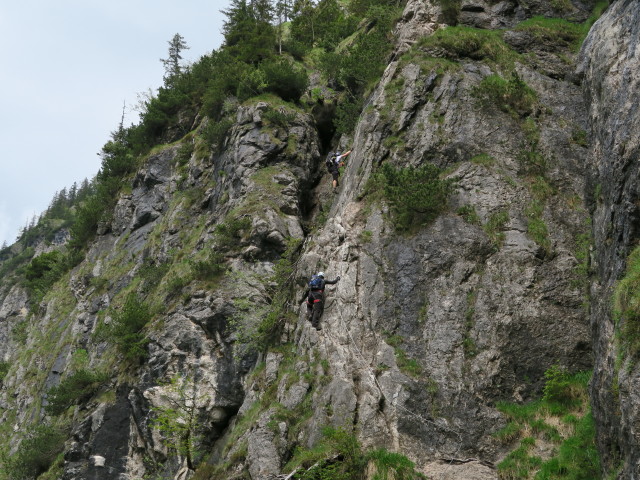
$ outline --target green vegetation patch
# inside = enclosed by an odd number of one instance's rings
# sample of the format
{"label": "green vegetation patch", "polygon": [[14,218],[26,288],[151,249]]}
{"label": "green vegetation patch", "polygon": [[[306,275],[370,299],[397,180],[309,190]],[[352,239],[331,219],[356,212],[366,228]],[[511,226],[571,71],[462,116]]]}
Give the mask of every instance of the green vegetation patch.
{"label": "green vegetation patch", "polygon": [[544,208],[544,204],[537,200],[535,200],[524,210],[527,217],[527,232],[532,239],[548,253],[551,251],[551,243],[549,236],[548,228],[543,218]]}
{"label": "green vegetation patch", "polygon": [[0,361],[0,383],[1,385],[4,379],[7,375],[11,366],[12,365],[8,362],[4,361]]}
{"label": "green vegetation patch", "polygon": [[485,153],[481,153],[481,154],[475,156],[470,159],[471,163],[489,168],[495,164],[495,158]]}
{"label": "green vegetation patch", "polygon": [[510,217],[507,211],[502,210],[492,213],[487,221],[483,226],[483,228],[496,249],[500,248],[504,242],[506,236],[504,232],[504,227],[508,222]]}
{"label": "green vegetation patch", "polygon": [[143,329],[151,319],[153,315],[150,306],[139,298],[135,293],[131,293],[127,297],[120,310],[114,311],[111,325],[104,326],[99,333],[100,338],[113,342],[127,360],[139,360],[147,357],[148,353],[146,348],[149,341],[146,337]]}
{"label": "green vegetation patch", "polygon": [[[351,30],[345,30],[345,37],[350,36],[339,46],[320,55],[319,67],[324,77],[338,89],[343,92],[336,103],[336,112],[333,122],[337,135],[353,131],[363,106],[363,96],[370,92],[378,82],[387,65],[394,44],[391,34],[395,21],[400,17],[402,10],[397,4],[389,2],[385,4],[373,4],[369,2],[352,2],[348,8],[357,14],[347,18],[352,22],[361,19],[360,28],[354,28],[358,23],[352,24]],[[321,18],[328,19],[326,13],[322,11],[330,2],[320,2],[318,8]]]}
{"label": "green vegetation patch", "polygon": [[292,478],[298,480],[322,480],[326,479],[353,480],[361,479],[364,471],[372,471],[374,480],[427,480],[424,475],[416,471],[414,463],[404,456],[400,454],[381,449],[365,452],[362,448],[354,435],[343,429],[324,427],[323,432],[323,438],[316,446],[310,449],[297,449],[288,464],[284,466],[284,471],[295,472]]}
{"label": "green vegetation patch", "polygon": [[458,60],[467,58],[473,60],[484,60],[510,70],[519,55],[506,44],[502,38],[502,32],[498,31],[478,29],[465,26],[449,26],[438,30],[432,35],[421,39],[416,47],[426,52],[443,53],[448,60]]}
{"label": "green vegetation patch", "polygon": [[195,146],[191,136],[190,134],[180,146],[176,154],[175,159],[176,163],[180,166],[186,165],[189,161],[195,150]]}
{"label": "green vegetation patch", "polygon": [[291,112],[283,108],[270,108],[262,113],[262,119],[274,125],[281,127],[286,128],[295,120],[296,116],[296,112]]}
{"label": "green vegetation patch", "polygon": [[442,170],[431,164],[425,164],[419,167],[396,167],[388,163],[384,163],[379,170],[372,175],[367,184],[366,191],[371,201],[382,200],[389,202],[392,213],[392,220],[397,230],[401,232],[412,232],[432,222],[442,212],[446,209],[448,197],[453,188],[453,180],[441,178]]}
{"label": "green vegetation patch", "polygon": [[273,275],[268,283],[269,287],[268,295],[271,301],[268,310],[257,327],[253,341],[258,349],[263,349],[268,346],[277,343],[286,324],[292,314],[287,310],[288,300],[295,297],[294,269],[301,252],[302,239],[290,238],[287,242],[287,248],[275,265]]}
{"label": "green vegetation patch", "polygon": [[[434,72],[439,76],[445,74],[446,72],[459,70],[461,68],[459,63],[455,61],[446,58],[434,57],[432,51],[431,53],[427,50],[421,49],[414,45],[410,50],[402,55],[399,61],[401,66],[412,64],[419,65],[422,72]],[[392,88],[391,94],[394,93]]]}
{"label": "green vegetation patch", "polygon": [[614,294],[614,314],[620,344],[621,354],[630,359],[635,363],[640,357],[640,247],[636,247],[629,256],[627,260],[627,265],[624,277],[618,282]]}
{"label": "green vegetation patch", "polygon": [[108,375],[105,373],[82,368],[62,380],[59,385],[51,388],[47,393],[47,403],[44,410],[50,415],[59,415],[63,413],[71,406],[87,400],[97,392],[101,384],[108,379]]}
{"label": "green vegetation patch", "polygon": [[221,253],[214,251],[209,251],[203,260],[198,260],[194,259],[189,261],[194,278],[203,281],[215,280],[222,276],[227,270],[227,266],[224,257]]}
{"label": "green vegetation patch", "polygon": [[[210,147],[214,147],[218,151],[222,150],[222,146],[227,135],[231,128],[234,124],[234,120],[230,117],[223,117],[216,121],[214,120],[210,120],[205,127],[201,129],[201,136]],[[205,154],[205,157],[207,152],[201,152]]]}
{"label": "green vegetation patch", "polygon": [[26,434],[15,453],[9,457],[2,459],[4,473],[8,479],[26,479],[37,478],[49,469],[63,451],[66,438],[65,432],[59,427],[47,425],[33,425],[28,427]]}
{"label": "green vegetation patch", "polygon": [[520,168],[519,172],[525,175],[544,175],[548,168],[548,161],[544,154],[539,151],[536,146],[530,148],[525,146],[518,154],[516,160],[518,161]]}
{"label": "green vegetation patch", "polygon": [[[591,27],[607,8],[609,4],[609,0],[598,0],[591,15],[585,22],[581,24],[573,22],[560,18],[550,18],[539,16],[534,17],[526,20],[517,25],[513,30],[529,33],[535,40],[537,44],[541,44],[549,46],[555,50],[562,48],[567,48],[574,52],[578,52]],[[569,0],[551,0],[550,5],[558,12],[566,12],[572,10],[573,6]]]}
{"label": "green vegetation patch", "polygon": [[206,396],[198,393],[196,380],[190,376],[184,378],[180,375],[176,375],[168,381],[160,384],[165,388],[164,397],[166,403],[151,408],[154,416],[150,424],[161,433],[162,443],[168,448],[186,459],[188,467],[193,470],[195,459],[203,452],[199,451],[203,439],[202,424],[198,415],[199,408],[206,403]]}
{"label": "green vegetation patch", "polygon": [[394,348],[395,357],[398,368],[404,373],[412,377],[418,377],[422,372],[422,368],[416,360],[409,357],[406,352],[401,346],[404,342],[404,338],[397,334],[388,336],[385,339],[386,343]]}
{"label": "green vegetation patch", "polygon": [[3,255],[1,260],[0,271],[0,277],[4,278],[16,271],[19,267],[23,266],[33,258],[35,251],[33,247],[24,248],[19,254],[13,254],[10,247],[7,247],[2,250]]}
{"label": "green vegetation patch", "polygon": [[610,2],[609,0],[598,0],[595,5],[591,15],[584,24],[584,29],[585,35],[593,25],[600,17],[609,6]]}
{"label": "green vegetation patch", "polygon": [[138,274],[141,278],[141,292],[146,295],[156,289],[168,272],[171,266],[169,263],[156,263],[150,258],[146,258],[138,272]]}
{"label": "green vegetation patch", "polygon": [[217,225],[215,229],[216,241],[219,247],[225,250],[236,250],[240,241],[246,234],[251,225],[251,219],[245,215],[244,217],[234,218],[229,218],[224,222]]}
{"label": "green vegetation patch", "polygon": [[557,456],[542,464],[535,478],[537,480],[558,480],[562,479],[573,480],[592,478],[599,478],[600,472],[600,459],[595,444],[595,423],[590,411],[581,418],[575,421],[574,434],[560,444]]}
{"label": "green vegetation patch", "polygon": [[66,260],[63,254],[57,251],[53,251],[48,253],[44,253],[32,259],[26,267],[24,272],[26,281],[26,286],[29,293],[32,304],[36,305],[40,302],[51,287],[68,269]]}
{"label": "green vegetation patch", "polygon": [[538,43],[552,44],[556,47],[567,47],[575,51],[580,47],[584,34],[584,25],[575,23],[559,18],[549,18],[538,16],[526,20],[517,25],[513,30],[526,32],[533,36]]}
{"label": "green vegetation patch", "polygon": [[244,196],[241,204],[229,212],[228,218],[237,218],[264,214],[264,210],[268,207],[277,212],[281,211],[277,200],[281,198],[281,193],[285,186],[273,180],[275,175],[287,171],[285,165],[279,164],[280,165],[266,167],[257,171],[251,176],[251,180],[259,187],[248,194]]}
{"label": "green vegetation patch", "polygon": [[251,176],[251,180],[261,187],[267,195],[277,195],[281,193],[285,186],[274,181],[274,176],[288,170],[283,170],[284,166],[271,166],[260,169]]}
{"label": "green vegetation patch", "polygon": [[[522,479],[550,480],[600,478],[600,464],[595,443],[595,429],[588,402],[588,385],[592,372],[582,372],[572,375],[559,366],[553,366],[545,372],[545,385],[542,399],[522,405],[504,402],[498,403],[497,408],[509,418],[507,425],[495,433],[494,437],[506,445],[518,441],[518,445],[497,467],[499,478],[507,480]],[[546,461],[531,454],[531,449],[540,442],[550,443],[555,446],[555,455]]]}
{"label": "green vegetation patch", "polygon": [[515,71],[511,73],[510,78],[506,79],[496,73],[483,78],[479,85],[475,87],[472,93],[474,97],[476,97],[483,108],[489,108],[496,105],[501,111],[508,113],[516,117],[526,117],[534,113],[538,104],[538,97],[536,92],[532,89],[520,78]]}
{"label": "green vegetation patch", "polygon": [[294,268],[301,251],[302,239],[289,238],[285,250],[275,265],[273,273],[267,280],[263,279],[259,282],[265,285],[264,298],[265,302],[257,302],[255,298],[246,299],[240,298],[235,300],[236,313],[231,324],[236,330],[239,340],[245,348],[251,351],[262,352],[268,348],[278,345],[284,328],[288,322],[295,321],[296,316],[290,309],[291,301],[296,295],[296,288],[294,280],[295,272]]}
{"label": "green vegetation patch", "polygon": [[475,207],[471,205],[465,205],[457,208],[456,214],[460,216],[468,223],[474,225],[481,225],[481,220],[475,209]]}
{"label": "green vegetation patch", "polygon": [[497,465],[498,476],[501,480],[506,479],[512,480],[521,479],[525,480],[531,477],[529,473],[542,465],[542,458],[528,454],[535,444],[535,440],[531,436],[521,440],[520,446],[516,449],[508,454],[506,458]]}

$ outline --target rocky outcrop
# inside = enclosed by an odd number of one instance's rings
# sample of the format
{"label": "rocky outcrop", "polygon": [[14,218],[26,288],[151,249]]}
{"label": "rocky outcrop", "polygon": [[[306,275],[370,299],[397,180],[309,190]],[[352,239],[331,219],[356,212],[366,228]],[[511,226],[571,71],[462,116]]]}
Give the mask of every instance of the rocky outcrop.
{"label": "rocky outcrop", "polygon": [[593,259],[594,281],[591,286],[591,321],[594,337],[596,359],[591,390],[594,414],[598,428],[598,446],[608,471],[621,468],[619,478],[637,478],[640,473],[640,433],[637,428],[640,403],[637,393],[640,382],[640,374],[632,359],[627,359],[621,366],[617,361],[620,346],[616,338],[617,327],[614,323],[611,299],[615,283],[624,273],[627,256],[636,244],[640,235],[640,213],[638,206],[640,187],[638,183],[639,165],[637,161],[640,150],[637,133],[640,128],[640,117],[636,109],[640,99],[640,81],[635,73],[640,66],[637,53],[640,43],[640,4],[632,1],[617,1],[611,5],[603,17],[595,24],[581,51],[580,73],[584,76],[585,96],[589,104],[590,131],[593,142],[589,157],[589,201],[593,219],[594,251]]}
{"label": "rocky outcrop", "polygon": [[[577,76],[570,42],[537,41],[531,32],[513,27],[532,15],[552,15],[582,21],[594,2],[462,1],[455,10],[445,10],[446,2],[409,1],[396,31],[399,47],[364,108],[352,137],[337,139],[340,147],[352,149],[337,196],[331,193],[321,157],[320,124],[309,114],[260,100],[237,107],[233,126],[212,146],[190,133],[177,144],[154,151],[136,174],[83,261],[48,294],[17,342],[8,332],[26,318],[27,295],[19,287],[6,291],[0,309],[0,355],[13,363],[0,394],[3,421],[15,425],[15,446],[22,427],[46,418],[47,392],[78,367],[77,351],[85,351],[83,368],[110,372],[98,393],[67,412],[72,432],[64,450],[63,480],[159,477],[189,479],[197,462],[225,478],[279,479],[296,449],[317,446],[324,426],[348,427],[365,448],[383,447],[407,455],[426,476],[462,480],[498,478],[495,466],[511,448],[491,435],[507,423],[495,404],[539,398],[547,369],[558,364],[573,372],[595,368],[592,390],[601,451],[609,471],[624,457],[624,478],[633,478],[637,468],[635,369],[613,371],[616,348],[608,298],[637,234],[636,126],[637,80],[633,73],[640,12],[634,2],[617,0],[594,29],[584,46]],[[393,208],[369,184],[385,162],[399,168],[436,164],[453,189],[436,220],[401,231],[393,223]],[[448,22],[484,28],[506,28],[500,47],[510,54],[504,61],[477,51],[471,55],[419,44]],[[126,360],[104,334],[132,294],[152,306],[152,319],[145,329],[147,358]],[[320,333],[309,326],[299,297],[310,274],[320,269],[342,280],[329,287]],[[199,453],[171,445],[157,418],[178,407],[188,410]],[[578,239],[588,236],[589,212],[584,207],[584,191],[590,192],[595,246],[593,258],[597,281],[591,284],[591,311],[585,310],[586,281]],[[482,91],[491,77],[506,83],[522,95],[510,100]],[[277,347],[255,350],[256,335],[281,334]],[[264,333],[264,318],[274,318],[284,329]],[[610,388],[617,378],[619,395]],[[294,283],[301,288],[281,293]]]}
{"label": "rocky outcrop", "polygon": [[0,357],[1,361],[8,361],[12,353],[12,349],[11,332],[17,325],[25,321],[28,313],[28,300],[27,295],[24,289],[18,286],[13,286],[3,299],[0,308]]}
{"label": "rocky outcrop", "polygon": [[469,0],[425,1],[409,0],[396,30],[397,43],[399,51],[404,52],[420,38],[429,35],[442,26],[459,24],[482,29],[508,29],[525,20],[537,16],[541,16],[549,18],[564,18],[576,22],[583,22],[590,16],[595,4],[595,0],[560,0],[551,2],[544,0]]}
{"label": "rocky outcrop", "polygon": [[[114,372],[104,389],[114,392],[84,405],[74,419],[70,442],[65,450],[64,479],[107,478],[139,478],[162,464],[166,475],[188,478],[189,458],[169,452],[152,417],[187,390],[198,424],[199,452],[211,448],[225,432],[246,398],[244,379],[256,362],[256,354],[243,348],[241,322],[255,322],[267,303],[264,285],[290,238],[301,239],[309,203],[305,192],[317,181],[318,139],[313,121],[305,114],[283,111],[290,123],[286,129],[261,118],[271,106],[264,102],[238,109],[237,121],[228,133],[223,150],[209,153],[199,145],[189,159],[178,161],[179,147],[167,147],[150,156],[132,180],[132,190],[119,198],[111,221],[103,225],[85,260],[70,274],[67,285],[46,298],[26,324],[28,297],[22,288],[16,286],[5,294],[0,309],[0,353],[13,367],[2,388],[3,422],[14,422],[19,437],[20,427],[45,416],[46,392],[79,367],[73,357],[79,349],[89,353],[83,368]],[[146,300],[155,304],[157,326],[149,329],[148,357],[141,366],[110,356],[109,343],[98,331],[108,325],[127,291],[145,295],[156,290],[162,295]],[[222,284],[202,290],[192,278],[192,262],[209,262],[209,252],[219,251],[223,269],[233,271]],[[229,225],[247,218],[241,234],[232,231],[221,241],[220,225]],[[174,260],[176,254],[185,255],[184,267]],[[20,339],[10,332],[21,324]],[[35,354],[22,356],[16,353],[23,350]],[[167,274],[169,264],[175,267]],[[36,374],[41,380],[30,380]]]}
{"label": "rocky outcrop", "polygon": [[[581,206],[586,148],[572,142],[566,124],[583,129],[584,113],[581,92],[575,84],[550,78],[521,63],[516,68],[520,77],[537,92],[539,115],[530,119],[540,131],[538,149],[549,161],[544,175],[553,192],[542,215],[549,232],[549,246],[543,246],[530,235],[530,206],[537,201],[518,155],[527,144],[524,120],[495,109],[479,109],[474,94],[481,80],[493,72],[485,63],[462,60],[459,68],[442,72],[418,61],[391,63],[353,137],[353,150],[341,192],[333,204],[328,225],[312,237],[299,265],[301,273],[320,269],[342,276],[324,312],[324,331],[319,337],[301,321],[301,343],[310,357],[315,350],[332,360],[332,383],[314,398],[314,425],[333,422],[320,408],[325,402],[340,406],[339,422],[353,423],[366,445],[393,445],[420,464],[428,476],[442,458],[476,457],[490,463],[501,459],[501,448],[489,435],[502,425],[501,416],[492,406],[499,400],[520,401],[540,391],[544,371],[557,362],[575,371],[591,367],[590,335],[577,268],[575,237],[585,231],[586,212]],[[457,184],[447,212],[415,235],[398,235],[386,219],[388,210],[366,204],[366,180],[381,162],[417,166],[429,161],[446,169]],[[453,478],[481,478],[487,465],[479,463],[476,467],[448,465]],[[505,212],[499,240],[488,233],[490,220]],[[457,213],[462,206],[476,212],[472,222]],[[417,367],[410,370],[399,359],[406,355]],[[477,156],[491,159],[484,165]]]}

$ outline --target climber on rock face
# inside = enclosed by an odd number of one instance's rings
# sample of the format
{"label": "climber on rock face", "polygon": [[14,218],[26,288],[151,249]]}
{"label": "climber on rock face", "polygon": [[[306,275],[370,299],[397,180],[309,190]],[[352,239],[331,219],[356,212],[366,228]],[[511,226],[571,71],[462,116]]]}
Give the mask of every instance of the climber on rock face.
{"label": "climber on rock face", "polygon": [[340,276],[337,276],[335,280],[324,280],[324,272],[318,272],[317,274],[312,276],[304,295],[303,300],[306,299],[307,305],[307,320],[311,322],[313,327],[317,330],[321,330],[322,328],[319,324],[324,308],[324,293],[325,285],[330,284],[335,284],[340,280]]}
{"label": "climber on rock face", "polygon": [[344,166],[343,158],[347,156],[352,152],[350,150],[342,154],[338,151],[334,153],[330,153],[326,161],[327,168],[333,179],[332,182],[333,192],[337,194],[338,178],[340,174],[339,169],[340,167]]}

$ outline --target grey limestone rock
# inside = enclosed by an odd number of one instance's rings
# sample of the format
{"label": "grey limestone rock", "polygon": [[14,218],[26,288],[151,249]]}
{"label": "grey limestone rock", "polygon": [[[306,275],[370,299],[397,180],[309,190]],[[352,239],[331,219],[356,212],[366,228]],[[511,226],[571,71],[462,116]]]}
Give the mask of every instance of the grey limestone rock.
{"label": "grey limestone rock", "polygon": [[636,73],[640,65],[636,52],[640,44],[640,3],[626,0],[613,3],[592,29],[582,48],[578,72],[584,80],[585,97],[589,105],[589,133],[592,143],[588,160],[588,200],[592,212],[594,241],[593,266],[595,277],[591,285],[591,322],[594,333],[595,364],[591,390],[593,411],[599,433],[597,441],[605,468],[611,471],[623,464],[618,478],[635,478],[640,470],[640,452],[637,427],[640,402],[637,394],[640,378],[639,370],[626,361],[623,366],[615,367],[619,348],[610,297],[617,280],[623,276],[627,257],[638,241],[640,212],[638,206],[639,193],[638,132],[640,128],[640,118],[637,107],[640,103],[640,80]]}
{"label": "grey limestone rock", "polygon": [[[592,397],[606,467],[614,468],[614,452],[605,453],[612,444],[624,455],[624,478],[632,478],[638,468],[637,415],[639,408],[637,368],[618,372],[619,391],[614,396],[615,326],[609,310],[611,290],[638,235],[637,130],[637,84],[638,2],[615,1],[584,43],[577,76],[564,44],[537,41],[513,26],[532,15],[557,15],[580,22],[594,2],[501,1],[467,0],[460,3],[459,23],[484,28],[505,28],[504,40],[522,55],[512,68],[536,95],[525,112],[510,111],[498,102],[481,104],[478,93],[484,79],[501,71],[481,59],[458,58],[455,65],[438,66],[435,52],[413,51],[416,56],[400,57],[448,21],[440,2],[409,0],[396,30],[398,46],[351,136],[333,142],[352,151],[337,195],[330,194],[321,158],[322,144],[314,117],[292,110],[288,129],[269,121],[267,101],[241,105],[229,101],[237,119],[216,152],[194,155],[177,165],[177,144],[152,154],[135,176],[130,193],[119,197],[111,223],[102,227],[85,260],[72,271],[64,295],[46,300],[31,318],[41,331],[29,331],[24,346],[34,350],[46,339],[47,351],[19,361],[12,351],[11,328],[26,318],[27,298],[24,289],[3,290],[0,308],[0,358],[17,361],[1,387],[0,406],[20,413],[14,418],[16,440],[21,427],[42,418],[39,395],[74,369],[71,360],[76,349],[88,350],[88,369],[108,361],[115,371],[99,397],[73,407],[72,436],[65,449],[64,480],[141,478],[153,474],[175,480],[192,476],[183,456],[172,451],[153,419],[158,407],[169,405],[183,386],[192,388],[203,455],[196,460],[228,467],[229,478],[279,479],[296,448],[311,448],[321,441],[323,426],[348,427],[365,449],[381,447],[406,455],[430,478],[497,479],[496,466],[508,450],[491,435],[508,422],[495,406],[498,401],[524,402],[540,397],[547,368],[558,363],[576,372],[595,366]],[[435,164],[454,186],[437,219],[402,232],[393,224],[394,205],[371,201],[367,183],[383,162],[402,167]],[[126,294],[133,292],[143,297],[153,290],[153,319],[144,329],[147,359],[129,364],[98,332],[113,322]],[[595,242],[590,314],[584,311],[584,280],[577,271],[576,239],[585,233],[589,212],[583,208],[584,191],[591,192],[601,183],[600,198],[589,197]],[[322,270],[340,282],[327,287],[321,332],[311,328],[299,296],[310,274]],[[257,353],[249,343],[268,312],[284,323],[281,348]],[[281,305],[272,305],[281,256],[292,239],[302,241],[287,277],[294,285]],[[525,162],[532,152],[545,164],[539,172]],[[222,243],[220,232],[235,222],[243,224]],[[206,264],[218,273],[198,278],[195,266]],[[35,372],[42,372],[37,388],[28,384]],[[590,127],[586,142],[574,137]],[[312,225],[321,211],[326,221]]]}

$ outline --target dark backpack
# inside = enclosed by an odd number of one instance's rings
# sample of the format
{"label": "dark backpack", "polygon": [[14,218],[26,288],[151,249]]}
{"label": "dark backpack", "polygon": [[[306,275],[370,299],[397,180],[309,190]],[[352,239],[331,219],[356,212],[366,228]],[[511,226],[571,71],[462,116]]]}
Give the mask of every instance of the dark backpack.
{"label": "dark backpack", "polygon": [[333,169],[334,169],[336,154],[332,152],[327,156],[326,162],[326,166],[329,173],[332,173]]}
{"label": "dark backpack", "polygon": [[322,277],[319,276],[314,274],[309,282],[309,288],[312,290],[322,289],[323,287],[323,281]]}

